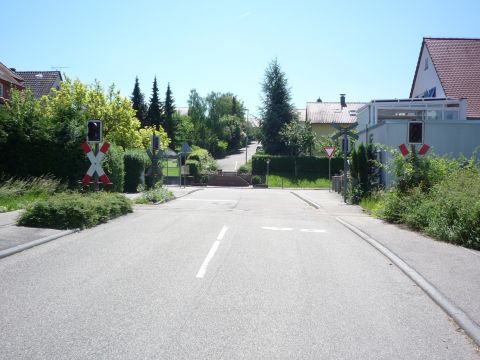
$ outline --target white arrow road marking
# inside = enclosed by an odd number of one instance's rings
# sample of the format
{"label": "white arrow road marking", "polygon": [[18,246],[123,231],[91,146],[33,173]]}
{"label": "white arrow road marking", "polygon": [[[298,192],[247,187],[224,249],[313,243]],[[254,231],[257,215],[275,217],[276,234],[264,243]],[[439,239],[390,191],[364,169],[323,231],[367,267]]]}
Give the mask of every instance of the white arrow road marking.
{"label": "white arrow road marking", "polygon": [[212,260],[215,254],[219,247],[220,243],[228,229],[228,227],[224,225],[221,230],[217,237],[217,239],[213,244],[209,251],[196,276],[196,278],[202,278],[205,276],[209,262]]}
{"label": "white arrow road marking", "polygon": [[301,232],[318,233],[326,233],[326,230],[322,229],[300,229]]}
{"label": "white arrow road marking", "polygon": [[295,230],[293,228],[279,227],[264,227],[266,226],[262,227],[262,229],[268,230],[279,231],[291,231]]}

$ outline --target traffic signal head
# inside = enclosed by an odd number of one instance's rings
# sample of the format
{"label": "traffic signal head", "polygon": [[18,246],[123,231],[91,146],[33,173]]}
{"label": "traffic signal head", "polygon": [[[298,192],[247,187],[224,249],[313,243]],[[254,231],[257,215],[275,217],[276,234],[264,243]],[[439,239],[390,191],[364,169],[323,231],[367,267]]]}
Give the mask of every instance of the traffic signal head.
{"label": "traffic signal head", "polygon": [[96,143],[98,143],[102,141],[102,122],[99,120],[89,120],[87,124],[87,142]]}

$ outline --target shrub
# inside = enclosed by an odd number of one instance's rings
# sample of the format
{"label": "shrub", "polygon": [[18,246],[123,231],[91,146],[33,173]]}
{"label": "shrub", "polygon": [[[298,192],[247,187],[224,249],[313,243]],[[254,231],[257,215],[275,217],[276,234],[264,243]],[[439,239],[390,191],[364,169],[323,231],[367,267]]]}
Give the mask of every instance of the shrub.
{"label": "shrub", "polygon": [[151,203],[156,203],[168,201],[174,198],[174,196],[171,191],[167,189],[162,187],[157,187],[159,188],[153,188],[143,193],[136,201],[136,203],[144,204]]}
{"label": "shrub", "polygon": [[128,193],[132,193],[137,192],[138,185],[142,184],[142,175],[144,174],[145,170],[149,163],[148,157],[144,151],[138,150],[127,150],[124,156],[125,175],[124,186],[124,191]]}
{"label": "shrub", "polygon": [[262,181],[260,176],[258,175],[253,175],[251,179],[252,185],[256,185],[261,184]]}
{"label": "shrub", "polygon": [[238,173],[243,174],[251,174],[252,172],[252,165],[251,160],[245,164],[241,165],[238,170]]}
{"label": "shrub", "polygon": [[185,162],[186,167],[187,166],[189,166],[189,171],[190,175],[195,177],[196,178],[199,176],[200,172],[200,161],[191,159],[190,159]]}
{"label": "shrub", "polygon": [[26,210],[19,218],[17,222],[18,225],[34,227],[44,227],[58,229],[86,228],[91,227],[132,211],[131,201],[121,194],[115,194],[103,192],[85,194],[73,193],[63,193],[53,196],[46,200],[42,200],[37,202]]}
{"label": "shrub", "polygon": [[105,157],[103,164],[103,168],[112,183],[111,190],[115,192],[123,192],[124,188],[125,175],[124,152],[121,147],[111,145]]}

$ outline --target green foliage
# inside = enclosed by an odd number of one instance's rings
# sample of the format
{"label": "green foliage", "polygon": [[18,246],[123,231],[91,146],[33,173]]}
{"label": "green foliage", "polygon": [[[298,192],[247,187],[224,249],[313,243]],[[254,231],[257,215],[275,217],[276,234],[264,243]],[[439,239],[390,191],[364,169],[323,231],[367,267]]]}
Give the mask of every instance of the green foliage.
{"label": "green foliage", "polygon": [[165,97],[164,114],[164,119],[163,126],[168,137],[173,141],[174,139],[176,129],[175,116],[174,118],[175,110],[174,100],[170,86],[170,83],[168,83]]}
{"label": "green foliage", "polygon": [[142,174],[144,174],[145,170],[149,163],[148,157],[144,151],[136,150],[126,150],[124,157],[125,175],[124,188],[124,192],[131,193],[137,192],[137,188],[142,182]]}
{"label": "green foliage", "polygon": [[153,126],[158,129],[161,124],[162,126],[163,105],[159,98],[159,93],[156,76],[155,75],[152,90],[152,94],[147,112],[146,122],[145,122],[144,126]]}
{"label": "green foliage", "polygon": [[275,58],[267,67],[262,87],[263,94],[261,112],[261,140],[266,152],[273,155],[286,154],[288,150],[281,138],[280,133],[283,126],[291,122],[294,118],[294,108],[291,102],[291,97],[290,90],[285,73],[281,71],[278,61]]}
{"label": "green foliage", "polygon": [[433,155],[421,157],[414,153],[405,159],[398,156],[394,159],[392,168],[397,176],[396,185],[388,191],[382,194],[375,208],[374,214],[388,221],[396,223],[404,223],[415,229],[420,230],[432,236],[446,241],[480,250],[480,170],[475,158],[469,160],[461,159],[455,160],[439,157]]}
{"label": "green foliage", "polygon": [[241,165],[238,169],[238,173],[243,174],[251,174],[252,172],[252,161],[250,160],[245,164]]}
{"label": "green foliage", "polygon": [[315,146],[315,136],[312,129],[311,123],[307,120],[303,125],[296,119],[288,123],[284,124],[279,133],[281,141],[282,141],[289,155],[294,156],[307,155],[311,155]]}
{"label": "green foliage", "polygon": [[195,140],[195,129],[194,124],[190,116],[186,115],[180,115],[179,113],[175,113],[173,117],[174,117],[174,122],[176,126],[174,138],[174,147],[179,148],[184,142],[191,143]]}
{"label": "green foliage", "polygon": [[318,177],[317,175],[309,173],[301,173],[296,176],[290,173],[285,174],[279,173],[271,173],[268,177],[268,183],[269,187],[296,188],[330,188],[330,181],[326,178]]}
{"label": "green foliage", "polygon": [[109,178],[112,183],[111,190],[115,192],[123,192],[124,186],[125,173],[124,158],[124,152],[122,148],[112,144],[107,152],[102,166],[104,170],[108,175]]}
{"label": "green foliage", "polygon": [[253,175],[255,176],[252,176],[251,181],[252,185],[256,185],[261,184],[262,180],[261,181],[261,176],[257,175]]}
{"label": "green foliage", "polygon": [[174,199],[173,193],[166,188],[162,187],[155,187],[142,193],[142,195],[138,198],[134,201],[139,204],[162,203]]}
{"label": "green foliage", "polygon": [[33,177],[23,178],[5,178],[0,180],[0,207],[5,211],[11,211],[24,208],[28,206],[39,199],[45,199],[47,198],[56,192],[65,190],[65,186],[58,180],[49,175],[45,175],[37,178]]}
{"label": "green foliage", "polygon": [[108,220],[133,211],[131,201],[121,194],[115,194],[103,192],[85,194],[73,193],[62,193],[51,197],[45,200],[40,200],[26,210],[19,218],[17,223],[22,226],[37,227],[42,227],[60,229],[89,228],[98,224],[107,222]]}
{"label": "green foliage", "polygon": [[198,160],[188,159],[190,160],[186,160],[185,165],[188,166],[189,166],[189,173],[190,175],[195,177],[197,179],[200,174],[200,170],[201,168],[200,163]]}
{"label": "green foliage", "polygon": [[135,111],[135,115],[142,125],[144,126],[147,112],[147,107],[145,101],[144,96],[140,89],[138,77],[135,78],[135,83],[131,98],[132,103],[132,107]]}
{"label": "green foliage", "polygon": [[369,143],[366,147],[364,143],[361,143],[356,149],[354,148],[351,153],[351,159],[350,174],[352,178],[352,184],[349,190],[349,198],[351,202],[355,204],[359,203],[362,198],[370,196],[371,193],[379,188],[379,169],[381,165],[377,160],[376,149],[375,145]]}
{"label": "green foliage", "polygon": [[[268,155],[261,155],[257,153],[252,158],[252,174],[265,175],[267,170],[267,165],[266,160],[271,159],[269,169],[271,173],[295,174],[295,167],[297,170],[297,174],[314,174],[322,178],[328,178],[328,166],[329,161],[327,158],[313,157],[272,156]],[[331,160],[331,173],[334,174],[343,169],[343,160],[339,158],[335,158]]]}

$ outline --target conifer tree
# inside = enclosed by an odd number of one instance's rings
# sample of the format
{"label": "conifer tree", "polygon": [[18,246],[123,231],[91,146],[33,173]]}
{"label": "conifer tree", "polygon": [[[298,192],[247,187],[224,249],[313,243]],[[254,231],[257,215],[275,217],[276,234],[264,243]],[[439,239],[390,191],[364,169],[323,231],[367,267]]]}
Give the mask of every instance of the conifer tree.
{"label": "conifer tree", "polygon": [[268,154],[286,154],[288,150],[279,133],[283,126],[290,123],[294,118],[294,109],[291,100],[291,96],[287,81],[286,75],[282,72],[276,58],[268,66],[265,72],[265,77],[262,86],[263,95],[262,98],[262,106],[260,109],[262,117],[261,124],[261,138],[263,147]]}
{"label": "conifer tree", "polygon": [[158,91],[157,81],[155,75],[152,91],[152,95],[148,109],[147,116],[147,120],[146,122],[148,125],[155,126],[158,130],[160,125],[162,125],[162,115],[163,107],[161,102],[159,98]]}
{"label": "conifer tree", "polygon": [[169,83],[168,83],[165,97],[164,114],[164,129],[171,140],[173,145],[173,140],[175,132],[176,126],[174,119],[175,108],[173,95]]}
{"label": "conifer tree", "polygon": [[144,96],[140,89],[138,77],[138,75],[135,79],[135,83],[131,98],[132,102],[132,106],[135,111],[135,115],[140,122],[142,127],[146,126],[145,125],[145,122],[147,110],[147,107],[145,103]]}

